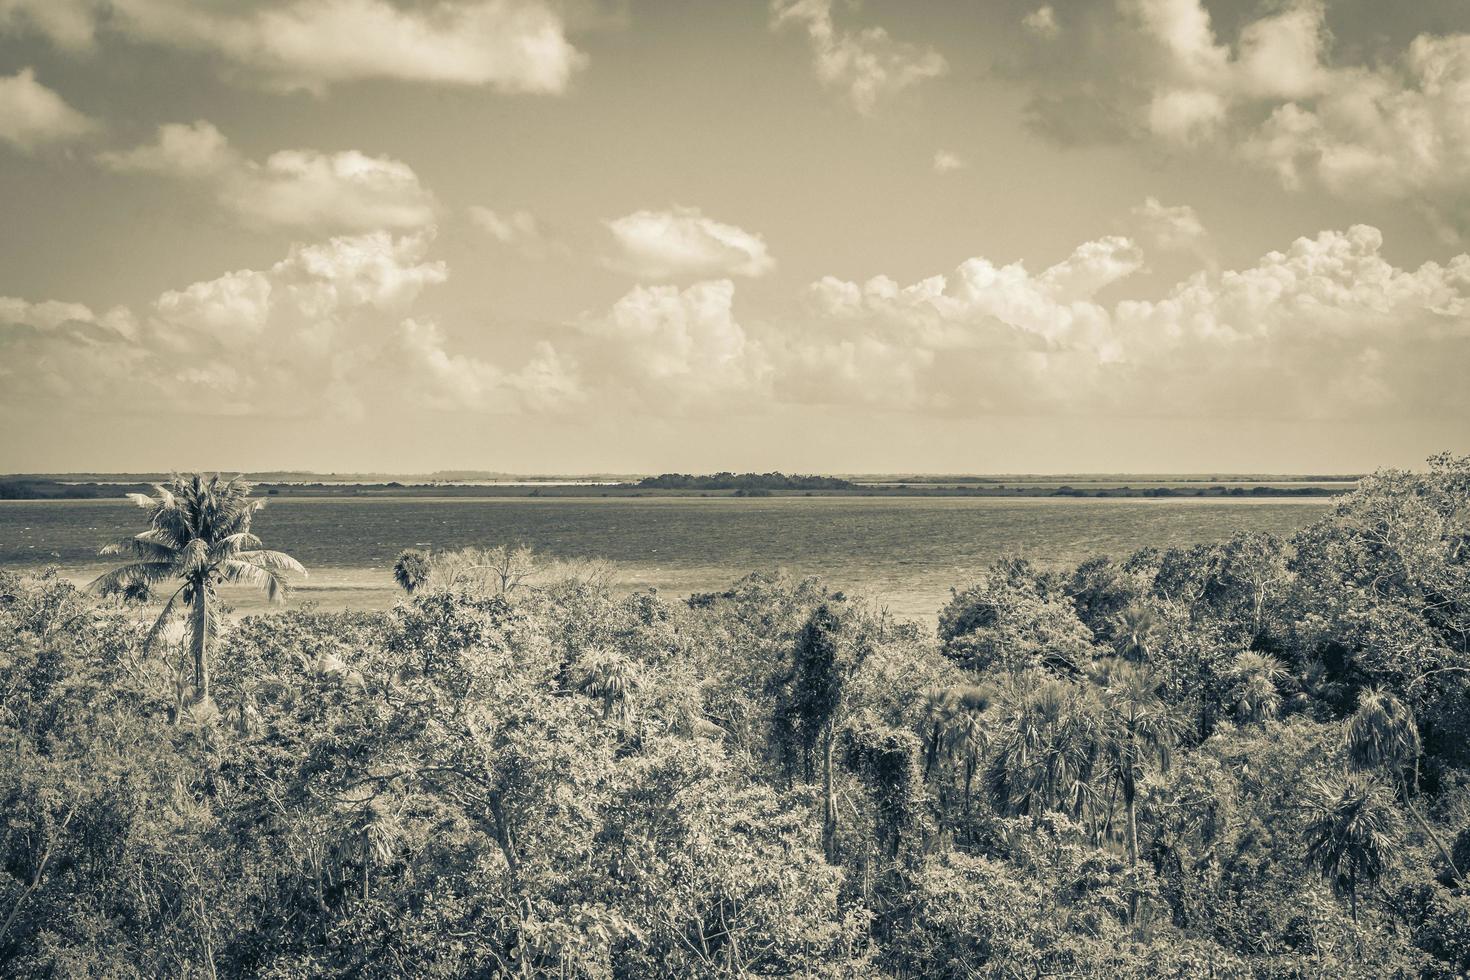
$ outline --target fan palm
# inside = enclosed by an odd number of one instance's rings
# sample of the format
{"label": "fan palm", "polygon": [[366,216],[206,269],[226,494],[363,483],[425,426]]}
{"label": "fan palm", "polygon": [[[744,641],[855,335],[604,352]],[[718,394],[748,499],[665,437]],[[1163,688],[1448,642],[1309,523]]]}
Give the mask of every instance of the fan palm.
{"label": "fan palm", "polygon": [[432,566],[429,555],[418,549],[405,549],[398,556],[393,567],[395,581],[408,595],[412,595],[427,582],[431,574]]}
{"label": "fan palm", "polygon": [[284,572],[306,572],[294,558],[277,551],[261,550],[261,542],[250,530],[252,518],[266,503],[250,497],[252,485],[238,478],[226,481],[197,474],[154,486],[155,495],[129,494],[129,499],[149,512],[149,529],[101,549],[103,555],[128,555],[136,560],[99,576],[88,588],[100,594],[137,593],[165,582],[179,581],[179,586],[166,601],[144,644],[150,648],[182,610],[188,609],[186,629],[193,658],[195,701],[209,700],[209,652],[218,628],[217,586],[223,582],[260,588],[272,603],[283,599],[287,588]]}
{"label": "fan palm", "polygon": [[1278,660],[1270,655],[1248,650],[1238,654],[1231,671],[1233,682],[1231,693],[1237,720],[1243,723],[1261,723],[1276,716],[1280,706],[1281,698],[1276,686],[1277,682],[1285,676],[1285,671]]}
{"label": "fan palm", "polygon": [[620,716],[626,716],[627,699],[631,693],[641,686],[641,680],[634,665],[615,652],[607,651],[595,651],[587,657],[578,686],[585,692],[602,701],[602,717],[607,720],[616,708]]}
{"label": "fan palm", "polygon": [[1357,892],[1360,884],[1376,884],[1384,870],[1386,857],[1393,847],[1398,836],[1399,816],[1390,794],[1374,778],[1361,774],[1353,774],[1342,780],[1313,783],[1307,799],[1308,817],[1305,834],[1308,859],[1331,884],[1336,894],[1350,897],[1353,919],[1357,920]]}
{"label": "fan palm", "polygon": [[1136,806],[1139,783],[1147,770],[1156,763],[1167,766],[1177,734],[1177,724],[1168,707],[1158,696],[1158,682],[1148,670],[1128,665],[1121,665],[1106,676],[1107,685],[1103,692],[1104,711],[1101,736],[1104,755],[1120,790],[1125,813],[1125,839],[1130,866],[1136,866],[1138,859]]}
{"label": "fan palm", "polygon": [[1429,823],[1416,803],[1418,761],[1422,746],[1418,729],[1412,711],[1392,694],[1375,687],[1367,687],[1360,692],[1356,711],[1348,720],[1345,730],[1345,744],[1351,765],[1359,772],[1380,771],[1390,778],[1402,797],[1407,808],[1425,834],[1436,846],[1456,880],[1461,875],[1446,844]]}

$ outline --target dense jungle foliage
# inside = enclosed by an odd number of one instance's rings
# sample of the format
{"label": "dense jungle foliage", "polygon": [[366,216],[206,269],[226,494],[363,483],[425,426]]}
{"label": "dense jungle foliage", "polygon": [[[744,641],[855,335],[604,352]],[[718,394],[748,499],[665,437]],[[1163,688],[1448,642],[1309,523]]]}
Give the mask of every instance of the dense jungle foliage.
{"label": "dense jungle foliage", "polygon": [[[1470,459],[1436,457],[1426,472],[1381,471],[1288,542],[1250,533],[1213,545],[1095,559],[1063,571],[1007,559],[956,591],[933,632],[812,581],[761,574],[689,600],[614,595],[598,566],[550,566],[503,548],[401,559],[404,601],[382,614],[291,612],[234,620],[201,614],[208,640],[154,627],[140,573],[116,576],[99,598],[50,575],[0,574],[0,974],[20,977],[469,976],[1197,977],[1464,976],[1470,964],[1470,639]],[[210,575],[271,586],[228,562],[268,564],[247,526],[206,547],[162,534],[156,515],[145,549],[198,584],[181,602],[210,597]]]}

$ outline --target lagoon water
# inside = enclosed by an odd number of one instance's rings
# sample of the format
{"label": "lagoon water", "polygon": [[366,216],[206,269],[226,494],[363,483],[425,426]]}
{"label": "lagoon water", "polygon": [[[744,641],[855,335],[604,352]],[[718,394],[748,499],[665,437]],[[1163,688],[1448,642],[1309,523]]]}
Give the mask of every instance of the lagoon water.
{"label": "lagoon water", "polygon": [[[268,546],[295,555],[311,572],[292,593],[291,606],[311,601],[326,609],[386,608],[398,598],[390,570],[400,549],[527,544],[540,554],[557,558],[604,558],[616,563],[618,585],[626,591],[651,587],[678,595],[724,588],[747,572],[782,568],[797,574],[818,574],[838,587],[872,596],[898,616],[932,621],[953,586],[962,586],[997,556],[1015,551],[1042,565],[1071,564],[1098,553],[1122,556],[1142,546],[1166,547],[1216,540],[1248,528],[1286,535],[1325,514],[1331,502],[1318,499],[1250,499],[806,497],[528,498],[433,499],[429,498],[275,498],[256,520],[255,529]],[[101,545],[143,529],[144,513],[125,501],[0,501],[0,566],[33,568],[50,564],[75,581],[84,581],[110,566],[96,555]],[[240,613],[264,606],[250,593],[226,595]]]}

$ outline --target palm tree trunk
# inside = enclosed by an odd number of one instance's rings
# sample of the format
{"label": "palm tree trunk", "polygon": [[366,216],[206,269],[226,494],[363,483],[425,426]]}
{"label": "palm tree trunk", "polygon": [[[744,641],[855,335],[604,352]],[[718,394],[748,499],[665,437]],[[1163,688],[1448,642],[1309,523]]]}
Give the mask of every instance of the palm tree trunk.
{"label": "palm tree trunk", "polygon": [[835,734],[835,726],[830,720],[824,728],[823,741],[823,776],[824,810],[823,838],[824,850],[829,862],[835,862],[836,807],[833,766],[833,761]]}
{"label": "palm tree trunk", "polygon": [[208,593],[204,587],[196,585],[193,598],[191,641],[194,664],[194,681],[196,701],[203,702],[209,697],[209,676],[207,660],[207,636],[209,625]]}
{"label": "palm tree trunk", "polygon": [[1438,833],[1433,829],[1416,804],[1408,797],[1406,792],[1405,797],[1406,807],[1419,824],[1424,833],[1430,838],[1443,857],[1456,881],[1460,881],[1461,875],[1454,861],[1450,851]]}
{"label": "palm tree trunk", "polygon": [[[1136,818],[1136,788],[1131,777],[1125,777],[1122,789],[1123,793],[1125,813],[1125,838],[1130,870],[1135,870],[1138,862],[1138,848]],[[1139,908],[1139,898],[1136,882],[1131,887],[1129,901],[1129,920],[1132,924],[1137,921]]]}

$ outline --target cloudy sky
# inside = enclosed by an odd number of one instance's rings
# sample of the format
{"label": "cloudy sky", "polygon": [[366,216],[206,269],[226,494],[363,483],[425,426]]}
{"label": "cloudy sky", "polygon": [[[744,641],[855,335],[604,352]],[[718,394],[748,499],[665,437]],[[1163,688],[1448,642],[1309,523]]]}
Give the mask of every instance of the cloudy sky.
{"label": "cloudy sky", "polygon": [[0,0],[0,471],[145,470],[182,467],[573,472],[783,468],[802,471],[1337,471],[1416,462],[1437,449],[1470,450],[1470,9],[1463,0],[1052,0],[684,0]]}

